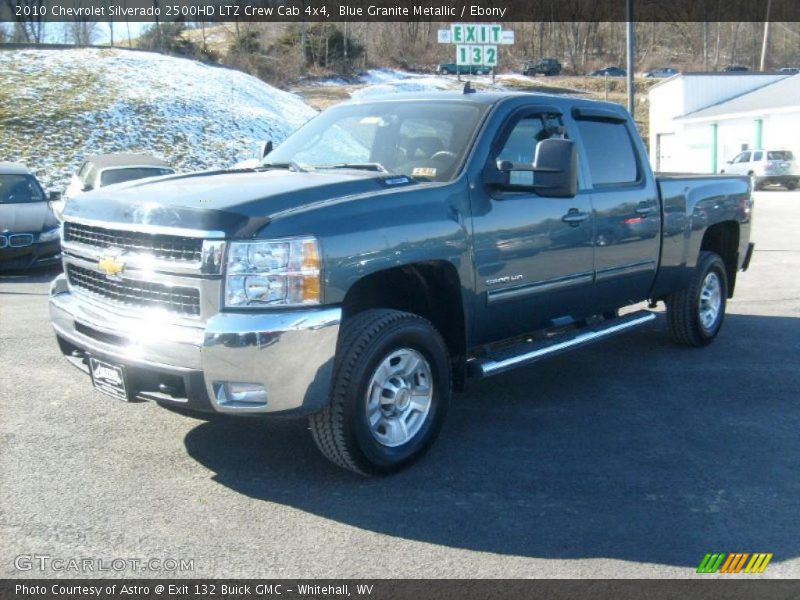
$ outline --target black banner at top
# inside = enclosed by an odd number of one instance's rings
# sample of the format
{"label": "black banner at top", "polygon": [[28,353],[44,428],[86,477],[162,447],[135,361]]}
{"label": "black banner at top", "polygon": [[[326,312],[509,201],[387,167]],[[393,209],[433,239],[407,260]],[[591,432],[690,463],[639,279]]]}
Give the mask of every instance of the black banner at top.
{"label": "black banner at top", "polygon": [[[73,21],[188,21],[223,22],[236,21],[267,22],[296,21],[319,22],[363,21],[504,22],[555,21],[574,22],[629,21],[626,0],[0,0],[0,21],[68,22]],[[762,21],[787,22],[800,21],[800,0],[701,0],[633,0],[633,21],[648,22],[714,21],[757,22]]]}

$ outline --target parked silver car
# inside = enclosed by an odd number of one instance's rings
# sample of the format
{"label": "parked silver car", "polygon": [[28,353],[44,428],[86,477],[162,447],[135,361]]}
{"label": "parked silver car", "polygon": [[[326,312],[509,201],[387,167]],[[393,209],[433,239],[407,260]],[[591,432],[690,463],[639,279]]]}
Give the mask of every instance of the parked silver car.
{"label": "parked silver car", "polygon": [[0,270],[22,269],[58,263],[60,259],[60,230],[47,196],[32,172],[23,165],[16,163],[0,162]]}
{"label": "parked silver car", "polygon": [[175,171],[168,163],[149,154],[121,153],[88,156],[73,176],[61,202],[54,203],[54,210],[56,215],[60,220],[65,203],[71,198],[82,192],[86,192],[106,186],[134,180],[173,174]]}
{"label": "parked silver car", "polygon": [[747,175],[751,176],[754,189],[763,189],[766,185],[779,184],[789,190],[796,190],[800,176],[800,171],[793,153],[788,150],[776,150],[755,149],[743,151],[731,160],[727,161],[727,165],[721,172],[725,173]]}

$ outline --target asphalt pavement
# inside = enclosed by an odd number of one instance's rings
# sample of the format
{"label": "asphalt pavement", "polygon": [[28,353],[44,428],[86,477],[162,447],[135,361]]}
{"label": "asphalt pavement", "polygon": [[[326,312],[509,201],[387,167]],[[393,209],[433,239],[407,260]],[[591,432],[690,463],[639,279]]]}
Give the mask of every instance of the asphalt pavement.
{"label": "asphalt pavement", "polygon": [[[219,418],[207,421],[176,414],[151,403],[121,403],[92,390],[88,377],[61,358],[48,321],[47,289],[55,271],[0,276],[0,577],[80,576],[419,577],[691,577],[706,552],[772,552],[775,556],[762,577],[800,577],[800,252],[800,193],[774,191],[757,193],[754,226],[757,245],[749,272],[741,274],[720,337],[707,349],[686,349],[670,343],[663,317],[634,333],[472,385],[455,397],[447,424],[431,453],[413,468],[388,479],[365,479],[333,467],[317,451],[304,421]],[[115,559],[192,561],[192,570],[55,571],[52,560],[89,557],[97,569]]]}

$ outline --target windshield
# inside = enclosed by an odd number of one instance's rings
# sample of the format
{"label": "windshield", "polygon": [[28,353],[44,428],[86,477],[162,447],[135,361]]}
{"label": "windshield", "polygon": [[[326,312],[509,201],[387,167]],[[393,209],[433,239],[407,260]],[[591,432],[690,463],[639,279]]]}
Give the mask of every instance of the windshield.
{"label": "windshield", "polygon": [[0,204],[26,203],[35,202],[45,202],[45,197],[43,191],[34,177],[30,175],[20,174],[0,174]]}
{"label": "windshield", "polygon": [[427,181],[448,181],[455,177],[486,106],[459,102],[411,102],[395,101],[340,106],[327,110],[297,131],[266,157],[262,164],[266,166],[291,166],[316,169],[337,168],[357,168],[408,176]]}
{"label": "windshield", "polygon": [[768,160],[776,160],[789,161],[793,160],[793,155],[791,151],[768,151],[767,156]]}
{"label": "windshield", "polygon": [[133,167],[131,168],[109,169],[103,171],[101,177],[101,186],[105,186],[143,178],[160,176],[174,173],[173,169],[157,167]]}

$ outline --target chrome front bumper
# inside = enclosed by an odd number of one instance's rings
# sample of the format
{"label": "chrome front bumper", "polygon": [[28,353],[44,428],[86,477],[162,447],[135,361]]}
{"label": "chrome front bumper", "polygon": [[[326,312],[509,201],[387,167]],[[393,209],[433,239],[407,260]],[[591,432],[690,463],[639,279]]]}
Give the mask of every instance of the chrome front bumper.
{"label": "chrome front bumper", "polygon": [[[65,277],[61,275],[52,282],[50,293],[51,320],[62,350],[72,363],[87,371],[88,356],[124,365],[133,373],[133,390],[137,396],[187,408],[226,413],[306,414],[322,409],[328,399],[341,314],[341,308],[331,307],[251,313],[220,313],[203,322],[177,326],[155,313],[145,318],[114,313],[70,291]],[[237,401],[226,384],[261,386],[265,392],[257,401]]]}

